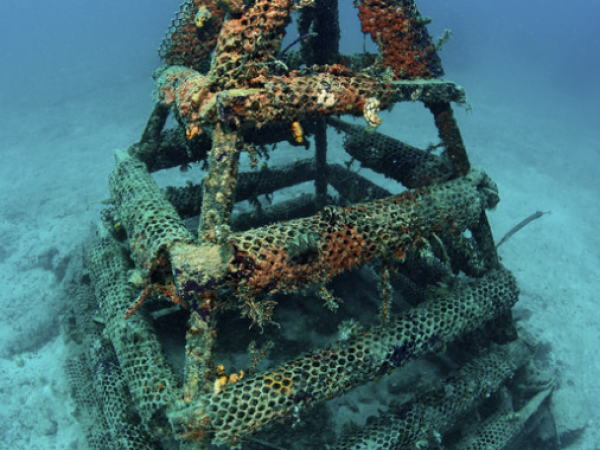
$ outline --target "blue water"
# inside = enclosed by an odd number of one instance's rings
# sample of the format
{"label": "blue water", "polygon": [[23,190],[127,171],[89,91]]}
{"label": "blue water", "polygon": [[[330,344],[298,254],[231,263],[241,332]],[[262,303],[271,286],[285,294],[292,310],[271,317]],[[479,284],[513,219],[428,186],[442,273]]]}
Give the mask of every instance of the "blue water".
{"label": "blue water", "polygon": [[[107,176],[113,166],[113,149],[125,148],[139,137],[152,106],[152,72],[161,63],[156,51],[179,1],[26,1],[2,0],[0,9],[0,269],[6,284],[0,293],[0,449],[41,449],[84,448],[80,427],[70,414],[73,408],[61,367],[66,354],[60,333],[60,317],[67,301],[60,292],[79,279],[84,244],[97,221],[102,200],[108,197]],[[456,112],[471,160],[484,168],[500,184],[502,203],[489,215],[497,238],[535,210],[553,210],[502,246],[503,261],[518,276],[523,297],[516,309],[525,328],[552,348],[560,370],[564,397],[588,429],[573,448],[597,449],[600,412],[595,406],[600,396],[600,365],[597,294],[600,290],[600,241],[598,237],[600,141],[600,63],[599,0],[545,1],[424,0],[418,3],[422,14],[433,18],[429,33],[437,37],[448,27],[454,34],[440,54],[447,78],[463,86],[474,109],[469,113],[458,107]],[[426,112],[399,105],[392,113],[384,113],[381,131],[426,146],[432,126],[421,128],[421,120],[431,120]],[[341,2],[342,52],[362,51],[363,37],[351,1]],[[292,29],[288,41],[296,37]]]}

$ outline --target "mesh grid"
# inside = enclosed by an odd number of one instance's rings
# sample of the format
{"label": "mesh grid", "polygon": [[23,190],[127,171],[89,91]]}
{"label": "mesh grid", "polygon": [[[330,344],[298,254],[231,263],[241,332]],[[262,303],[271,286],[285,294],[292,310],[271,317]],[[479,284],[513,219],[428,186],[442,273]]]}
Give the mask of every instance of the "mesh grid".
{"label": "mesh grid", "polygon": [[524,422],[516,417],[511,413],[506,413],[497,413],[488,418],[477,426],[477,431],[473,430],[473,434],[462,441],[456,449],[467,450],[499,450],[503,449],[514,440],[515,436],[524,429]]}
{"label": "mesh grid", "polygon": [[[519,446],[518,437],[533,420],[533,416],[543,417],[548,414],[547,411],[540,411],[541,406],[553,391],[553,382],[543,388],[537,385],[536,393],[532,398],[528,399],[525,405],[517,411],[512,411],[512,406],[508,400],[496,411],[484,420],[472,424],[466,427],[465,437],[452,448],[470,450],[499,450],[507,448],[511,445]],[[557,444],[554,439],[552,444]]]}
{"label": "mesh grid", "polygon": [[451,166],[440,157],[429,152],[423,151],[378,132],[368,132],[364,128],[331,117],[327,122],[346,133],[346,138],[344,142],[344,148],[350,155],[360,161],[362,165],[387,176],[401,183],[408,188],[414,188],[440,182],[449,178],[453,175]]}
{"label": "mesh grid", "polygon": [[392,405],[388,412],[371,421],[357,433],[342,438],[332,450],[363,450],[374,448],[381,450],[389,450],[402,448],[417,447],[417,442],[427,442],[431,429],[441,434],[449,430],[461,416],[490,393],[495,392],[506,379],[513,376],[516,369],[525,363],[526,357],[532,356],[521,341],[505,346],[496,348],[466,364],[454,374],[442,381],[437,387],[417,396],[407,403]]}
{"label": "mesh grid", "polygon": [[163,193],[151,177],[143,163],[134,158],[124,157],[116,166],[109,178],[109,186],[113,202],[117,212],[117,220],[128,232],[133,258],[137,265],[148,273],[166,265],[166,253],[176,242],[191,242],[192,238],[179,217],[173,205],[166,200]]}
{"label": "mesh grid", "polygon": [[[482,197],[476,187],[482,176],[482,172],[474,171],[470,176],[422,190],[407,191],[397,196],[369,203],[342,208],[327,207],[318,215],[284,223],[278,223],[245,232],[232,234],[227,241],[231,251],[221,257],[219,275],[215,274],[215,259],[207,252],[213,252],[211,248],[186,246],[179,255],[179,248],[173,252],[172,264],[183,294],[202,293],[227,285],[239,293],[250,298],[258,294],[295,291],[311,284],[322,284],[341,272],[364,265],[376,257],[386,259],[404,261],[407,255],[425,247],[427,242],[434,239],[432,232],[441,239],[453,239],[467,229],[477,223],[482,207]],[[223,264],[228,264],[228,270],[223,270]]]}
{"label": "mesh grid", "polygon": [[461,283],[451,294],[423,304],[391,320],[388,327],[375,327],[349,339],[300,357],[288,363],[261,374],[246,378],[227,386],[220,392],[200,400],[199,405],[171,415],[175,428],[181,435],[190,436],[215,432],[215,443],[235,444],[239,438],[252,433],[274,421],[289,419],[299,409],[306,409],[321,401],[333,398],[361,384],[378,378],[469,331],[479,327],[499,313],[512,307],[517,300],[518,292],[514,278],[507,270],[499,270],[477,281]]}
{"label": "mesh grid", "polygon": [[[200,71],[206,71],[210,63],[210,54],[216,46],[218,34],[222,26],[226,11],[222,10],[217,1],[207,0],[186,0],[180,6],[159,48],[159,55],[168,65],[182,65],[195,68]],[[196,18],[199,13],[207,12],[209,18],[197,23]]]}
{"label": "mesh grid", "polygon": [[[151,435],[158,436],[167,433],[166,427],[165,409],[174,403],[176,398],[175,391],[178,385],[175,377],[164,356],[154,328],[149,318],[140,313],[124,321],[124,315],[138,293],[128,282],[127,274],[131,267],[127,256],[116,242],[108,241],[100,243],[93,248],[89,257],[90,272],[106,329],[106,333],[113,345],[118,362],[108,359],[109,374],[116,374],[117,363],[126,381],[126,386],[121,382],[121,389],[129,389],[135,408],[141,417],[143,426]],[[107,390],[116,388],[110,382],[106,386]],[[98,361],[106,360],[106,356],[98,355]]]}
{"label": "mesh grid", "polygon": [[82,337],[81,353],[69,361],[66,369],[76,402],[86,420],[82,421],[86,429],[87,440],[91,450],[105,450],[111,442],[111,448],[119,450],[150,450],[155,448],[154,442],[140,422],[140,418],[133,405],[125,377],[111,342],[102,335],[101,326],[95,319],[97,304],[93,289],[86,285],[80,285],[73,308],[77,324],[77,330]]}
{"label": "mesh grid", "polygon": [[294,121],[322,116],[348,114],[359,116],[367,116],[369,102],[377,99],[380,109],[385,109],[400,101],[439,101],[467,103],[464,89],[450,82],[434,80],[427,82],[394,82],[361,74],[336,63],[336,65],[314,66],[309,69],[296,70],[276,77],[269,73],[254,76],[247,80],[238,80],[236,87],[223,91],[214,78],[206,77],[188,67],[174,66],[165,69],[156,81],[158,100],[171,107],[186,125],[189,139],[202,133],[207,124],[213,124],[219,121],[235,126],[247,123],[254,123],[259,126],[270,123]]}

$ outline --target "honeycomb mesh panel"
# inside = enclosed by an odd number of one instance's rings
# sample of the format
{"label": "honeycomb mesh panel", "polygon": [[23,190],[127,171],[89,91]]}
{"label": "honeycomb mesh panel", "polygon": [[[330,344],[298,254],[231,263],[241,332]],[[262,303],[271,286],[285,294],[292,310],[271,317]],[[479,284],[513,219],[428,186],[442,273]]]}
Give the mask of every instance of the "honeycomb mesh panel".
{"label": "honeycomb mesh panel", "polygon": [[92,286],[81,285],[78,290],[74,307],[78,330],[83,337],[81,348],[83,353],[71,359],[67,367],[67,373],[74,392],[74,398],[84,417],[82,424],[86,430],[86,435],[89,447],[93,450],[103,450],[109,447],[118,450],[150,450],[155,448],[153,440],[140,423],[139,415],[135,410],[122,372],[112,344],[101,332],[101,327],[94,319],[97,303]]}
{"label": "honeycomb mesh panel", "polygon": [[94,387],[98,396],[101,400],[102,414],[110,440],[115,443],[113,448],[128,450],[154,449],[153,440],[141,423],[139,416],[133,404],[124,375],[121,370],[116,354],[110,341],[103,339],[96,342],[90,350],[90,363],[95,365]]}
{"label": "honeycomb mesh panel", "polygon": [[[154,328],[150,319],[140,312],[125,321],[124,316],[128,308],[134,301],[139,292],[128,284],[127,274],[131,267],[127,256],[115,241],[106,240],[96,245],[90,253],[89,260],[90,272],[108,336],[113,344],[119,367],[123,375],[137,411],[142,419],[142,424],[151,435],[158,436],[165,432],[164,410],[175,401],[178,384],[174,375],[164,356]],[[116,373],[112,369],[117,367],[117,361],[109,361],[112,375]],[[106,389],[116,389],[108,383]]]}
{"label": "honeycomb mesh panel", "polygon": [[[313,159],[291,163],[277,168],[268,168],[260,171],[239,173],[237,178],[236,191],[236,202],[244,201],[304,182],[314,180],[316,173],[316,165]],[[248,212],[231,218],[231,226],[232,230],[245,230],[251,227],[261,226],[278,221],[284,221],[308,216],[317,212],[314,199],[309,200],[309,195],[305,194],[294,202],[280,205],[278,204],[268,207],[269,213],[265,210]],[[329,164],[327,167],[328,181],[338,192],[341,197],[351,203],[385,198],[391,196],[390,192],[382,188],[358,174],[339,164]],[[191,184],[183,187],[168,186],[165,191],[165,197],[175,208],[182,219],[196,216],[200,214],[202,205],[203,185]]]}
{"label": "honeycomb mesh panel", "polygon": [[116,165],[109,178],[109,186],[111,194],[117,213],[117,219],[127,231],[133,258],[137,266],[145,270],[147,275],[152,272],[158,267],[164,266],[165,262],[164,254],[169,251],[173,244],[180,242],[188,243],[192,241],[192,237],[181,220],[175,208],[165,198],[164,194],[154,181],[143,163],[131,157],[123,157]]}
{"label": "honeycomb mesh panel", "polygon": [[189,184],[185,186],[167,186],[165,192],[165,197],[175,208],[179,216],[183,219],[185,219],[199,215],[202,207],[203,189],[203,184]]}
{"label": "honeycomb mesh panel", "polygon": [[91,379],[92,377],[86,358],[82,355],[77,355],[70,358],[65,364],[65,371],[71,390],[71,396],[77,405],[79,410],[79,414],[85,417],[98,417],[100,409],[98,398],[92,394],[93,388]]}
{"label": "honeycomb mesh panel", "polygon": [[523,430],[524,426],[524,422],[517,417],[510,413],[496,413],[479,424],[474,432],[474,436],[471,436],[461,441],[460,446],[455,448],[458,450],[502,450],[513,441],[517,434]]}
{"label": "honeycomb mesh panel", "polygon": [[435,430],[440,433],[444,433],[450,429],[462,415],[473,407],[483,398],[493,392],[523,364],[529,354],[521,341],[502,347],[498,347],[466,364],[454,374],[439,383],[437,387],[415,397],[410,402],[399,405],[391,405],[389,411],[368,422],[366,426],[355,434],[343,437],[332,450],[357,450],[375,448],[386,450],[405,448],[417,448],[417,441],[426,441],[430,430]]}
{"label": "honeycomb mesh panel", "polygon": [[[288,141],[293,145],[293,136],[291,133],[289,124],[283,123],[270,123],[258,128],[252,128],[244,132],[244,141],[247,143],[251,143],[258,146],[273,145],[279,144],[280,142]],[[301,123],[305,135],[308,134],[307,122]]]}
{"label": "honeycomb mesh panel", "polygon": [[353,157],[360,161],[363,166],[385,175],[401,183],[408,188],[413,188],[427,185],[447,179],[452,175],[452,167],[440,157],[434,154],[416,148],[390,137],[375,131],[368,131],[364,128],[335,118],[329,118],[328,123],[345,132],[346,136],[344,143],[345,150]]}
{"label": "honeycomb mesh panel", "polygon": [[231,75],[214,77],[204,76],[191,68],[180,66],[170,66],[156,80],[157,99],[172,108],[185,124],[189,139],[201,134],[207,123],[211,125],[219,121],[236,125],[253,122],[259,127],[268,123],[285,122],[289,123],[300,120],[322,116],[349,114],[362,117],[370,99],[379,99],[381,109],[391,107],[394,103],[407,100],[424,102],[442,99],[449,102],[466,103],[465,90],[453,83],[444,81],[418,82],[395,82],[358,73],[339,65],[313,66],[310,71],[303,69],[276,76],[267,73],[245,80],[236,79],[236,84],[227,89],[218,83],[224,83],[229,86],[234,81],[224,81],[235,75],[242,63],[239,54],[235,60],[226,62],[233,66]]}
{"label": "honeycomb mesh panel", "polygon": [[83,414],[92,416],[93,417],[99,415],[100,405],[99,400],[97,396],[93,394],[92,379],[92,374],[91,370],[95,364],[88,364],[89,356],[85,353],[85,349],[90,349],[96,340],[100,339],[101,335],[98,329],[98,325],[93,322],[92,317],[93,304],[95,303],[95,298],[92,287],[84,285],[80,285],[75,294],[75,302],[73,302],[73,312],[76,323],[77,331],[82,337],[81,341],[84,351],[78,353],[66,362],[65,371],[71,387],[71,394]]}
{"label": "honeycomb mesh panel", "polygon": [[[208,0],[186,0],[180,6],[158,50],[160,56],[168,65],[182,65],[195,68],[200,71],[208,70],[210,62],[210,54],[215,48],[219,32],[222,26],[225,14],[216,1]],[[200,10],[206,11],[207,17],[200,27],[196,25],[195,20]]]}
{"label": "honeycomb mesh panel", "polygon": [[239,18],[232,17],[224,23],[215,51],[215,55],[211,69],[210,76],[217,79],[218,85],[223,89],[235,89],[240,87],[240,79],[258,76],[259,72],[265,73],[264,68],[266,63],[271,63],[277,58],[285,28],[291,20],[290,13],[295,9],[294,0],[256,0],[253,6],[245,9]]}
{"label": "honeycomb mesh panel", "polygon": [[502,450],[515,443],[518,438],[530,421],[534,420],[533,416],[538,415],[537,420],[547,418],[548,411],[540,411],[540,408],[555,388],[552,382],[544,388],[538,385],[534,396],[527,400],[527,403],[516,412],[512,410],[511,401],[505,401],[499,410],[495,412],[484,420],[466,426],[462,433],[466,436],[452,448],[456,450]]}
{"label": "honeycomb mesh panel", "polygon": [[364,265],[376,257],[402,260],[432,237],[432,230],[440,238],[451,238],[477,223],[482,206],[480,196],[473,184],[476,180],[459,179],[440,185],[432,186],[424,190],[407,191],[397,196],[344,208],[327,207],[318,215],[285,223],[279,223],[242,233],[231,234],[230,243],[234,250],[234,258],[230,266],[229,285],[233,284],[239,291],[250,294],[280,291],[289,292],[311,283],[322,283],[351,268]]}
{"label": "honeycomb mesh panel", "polygon": [[185,410],[170,415],[175,431],[184,436],[215,433],[215,443],[235,444],[237,440],[273,422],[292,418],[294,414],[319,402],[336,397],[366,382],[374,380],[453,340],[462,334],[479,327],[516,303],[518,295],[515,279],[508,271],[501,269],[475,281],[462,282],[449,294],[427,302],[391,320],[387,327],[374,327],[360,334],[305,355],[283,365],[226,386],[222,391],[203,398]]}

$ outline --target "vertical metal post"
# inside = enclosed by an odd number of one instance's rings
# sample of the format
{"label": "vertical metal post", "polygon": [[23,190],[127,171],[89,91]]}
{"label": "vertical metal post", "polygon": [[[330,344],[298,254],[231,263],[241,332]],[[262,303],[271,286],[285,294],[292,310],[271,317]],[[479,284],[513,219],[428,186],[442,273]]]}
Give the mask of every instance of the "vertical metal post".
{"label": "vertical metal post", "polygon": [[239,158],[239,149],[240,139],[236,131],[225,130],[225,126],[221,123],[217,123],[213,135],[213,142],[209,157],[209,169],[205,177],[203,201],[198,232],[200,243],[214,243],[228,231],[226,226],[233,207]]}
{"label": "vertical metal post", "polygon": [[159,101],[155,103],[153,109],[143,132],[139,144],[145,144],[151,142],[155,142],[157,145],[160,140],[160,135],[163,129],[169,114],[169,108]]}
{"label": "vertical metal post", "polygon": [[315,132],[315,147],[316,175],[315,179],[316,201],[318,208],[323,208],[327,203],[327,188],[328,184],[327,177],[328,177],[327,170],[327,139],[326,130],[327,126],[324,118],[319,118],[316,123]]}
{"label": "vertical metal post", "polygon": [[338,0],[315,0],[314,7],[302,8],[298,19],[298,32],[300,36],[305,35],[310,32],[315,34],[309,37],[302,42],[300,51],[302,60],[305,64],[310,65],[315,64],[320,65],[337,63],[339,59],[339,44],[340,34],[338,4]]}
{"label": "vertical metal post", "polygon": [[484,259],[487,270],[493,270],[499,268],[499,260],[491,229],[485,210],[483,210],[480,215],[478,225],[471,230],[472,235],[481,251]]}
{"label": "vertical metal post", "polygon": [[[227,129],[220,121],[214,129],[212,146],[209,156],[209,168],[204,180],[204,192],[198,232],[198,240],[200,244],[216,245],[226,239],[229,233],[228,220],[234,204],[239,155],[240,138],[237,132]],[[186,333],[186,356],[183,405],[179,410],[196,403],[200,397],[210,391],[212,383],[215,377],[212,351],[216,337],[216,317],[212,314],[215,298],[196,298],[196,305],[192,309]],[[189,441],[184,446],[187,450],[208,448],[209,442],[207,435],[201,434],[186,437]]]}
{"label": "vertical metal post", "polygon": [[435,124],[438,130],[439,136],[445,146],[447,155],[450,160],[455,176],[465,175],[470,168],[470,164],[464,143],[450,104],[449,102],[427,102],[425,104],[434,116]]}
{"label": "vertical metal post", "polygon": [[[446,149],[446,153],[451,163],[454,175],[458,176],[466,174],[470,168],[470,164],[466,150],[460,131],[449,102],[431,102],[426,104],[434,116],[435,123],[440,137]],[[472,229],[473,236],[482,250],[485,262],[488,270],[495,269],[499,266],[499,261],[490,226],[486,213],[482,211],[477,227]]]}
{"label": "vertical metal post", "polygon": [[186,363],[185,368],[184,401],[187,404],[195,402],[198,398],[200,394],[204,393],[209,389],[212,378],[211,373],[214,366],[212,358],[212,348],[214,345],[216,330],[213,318],[208,315],[204,317],[194,311],[190,316],[188,329],[186,333]]}

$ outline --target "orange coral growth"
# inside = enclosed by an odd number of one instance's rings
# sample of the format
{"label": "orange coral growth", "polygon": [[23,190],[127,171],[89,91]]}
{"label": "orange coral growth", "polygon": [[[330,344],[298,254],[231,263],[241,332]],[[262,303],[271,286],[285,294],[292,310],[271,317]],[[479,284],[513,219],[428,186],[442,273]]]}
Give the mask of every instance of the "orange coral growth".
{"label": "orange coral growth", "polygon": [[[224,22],[216,47],[215,54],[216,56],[211,69],[211,77],[215,78],[221,89],[228,89],[239,88],[241,79],[246,78],[254,78],[262,74],[269,73],[264,65],[261,70],[260,64],[270,63],[274,61],[279,51],[285,28],[291,19],[290,14],[296,7],[292,0],[257,0],[253,6],[244,10],[243,14],[238,18],[233,18]],[[241,68],[242,64],[246,64],[246,68],[233,76],[233,72]]]}
{"label": "orange coral growth", "polygon": [[[378,45],[383,57],[383,65],[392,69],[396,79],[430,78],[438,75],[431,71],[439,62],[435,49],[423,24],[420,20],[420,16],[413,2],[409,1],[401,2],[405,5],[393,4],[384,0],[361,0],[361,3],[356,5],[358,9],[362,32],[370,34],[373,39]],[[440,72],[442,67],[437,68]]]}
{"label": "orange coral growth", "polygon": [[[272,225],[250,234],[242,234],[232,239],[231,244],[234,251],[229,263],[232,288],[250,298],[264,293],[291,292],[312,284],[322,285],[338,274],[366,264],[375,257],[395,258],[401,261],[420,244],[422,229],[413,223],[411,218],[418,216],[420,198],[427,190],[412,190],[388,199],[375,201],[370,206],[358,205],[338,210],[331,210],[301,221]],[[379,211],[381,222],[372,222],[368,212]],[[248,315],[263,306],[249,304]],[[347,221],[345,216],[353,218]]]}
{"label": "orange coral growth", "polygon": [[323,233],[319,238],[319,244],[314,247],[305,249],[303,253],[293,258],[287,250],[275,247],[264,242],[258,251],[258,255],[238,250],[235,257],[235,264],[232,260],[231,269],[244,281],[238,282],[238,289],[242,290],[249,295],[256,295],[263,292],[274,293],[280,291],[289,292],[310,284],[326,282],[334,276],[355,267],[366,264],[376,253],[376,248],[357,227],[346,225],[337,230]]}
{"label": "orange coral growth", "polygon": [[141,306],[149,294],[151,293],[152,289],[149,285],[142,292],[136,302],[127,309],[126,313],[123,318],[124,322],[126,320],[138,310]]}
{"label": "orange coral growth", "polygon": [[125,321],[135,313],[142,305],[150,293],[154,291],[169,299],[174,303],[187,308],[190,306],[178,296],[176,287],[173,281],[171,280],[165,284],[154,283],[154,284],[145,288],[133,305],[129,307],[123,319]]}
{"label": "orange coral growth", "polygon": [[325,237],[327,244],[325,248],[325,256],[327,259],[327,266],[330,268],[328,272],[328,278],[365,263],[374,256],[374,251],[369,251],[366,247],[365,236],[356,229],[358,228],[345,225],[343,230],[336,231]]}

